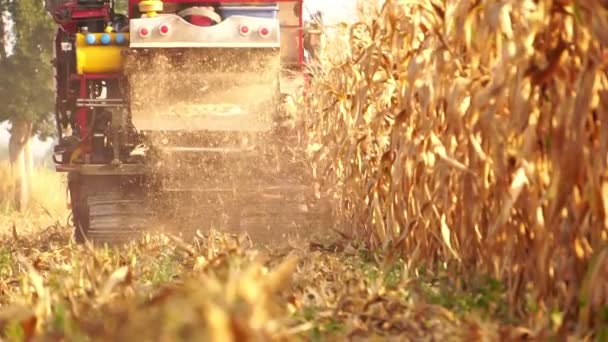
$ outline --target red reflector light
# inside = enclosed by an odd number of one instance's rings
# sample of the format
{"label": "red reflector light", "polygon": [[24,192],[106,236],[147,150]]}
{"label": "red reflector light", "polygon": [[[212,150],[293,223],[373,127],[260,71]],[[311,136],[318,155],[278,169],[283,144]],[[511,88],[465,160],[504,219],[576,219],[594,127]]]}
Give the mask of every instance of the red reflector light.
{"label": "red reflector light", "polygon": [[268,37],[270,34],[270,30],[268,28],[264,27],[263,27],[259,29],[259,35],[264,38]]}
{"label": "red reflector light", "polygon": [[139,35],[142,37],[148,37],[150,35],[150,31],[147,28],[143,27],[139,29]]}
{"label": "red reflector light", "polygon": [[170,30],[169,31],[169,26],[165,24],[164,24],[159,27],[159,31],[161,35],[166,35],[168,34]]}
{"label": "red reflector light", "polygon": [[239,27],[239,31],[241,35],[245,36],[250,34],[250,30],[248,26],[246,25],[240,25]]}

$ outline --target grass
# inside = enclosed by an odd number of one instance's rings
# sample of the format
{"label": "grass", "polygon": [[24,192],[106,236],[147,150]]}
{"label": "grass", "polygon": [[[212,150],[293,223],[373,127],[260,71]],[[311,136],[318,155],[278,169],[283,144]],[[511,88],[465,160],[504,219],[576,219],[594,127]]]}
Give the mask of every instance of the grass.
{"label": "grass", "polygon": [[68,218],[69,214],[67,203],[67,189],[64,175],[57,173],[53,170],[45,168],[38,168],[34,170],[32,177],[32,190],[29,203],[27,208],[21,212],[16,211],[11,201],[13,197],[11,187],[10,166],[8,162],[0,162],[0,234],[12,234],[13,226],[18,234],[27,231],[39,231],[41,227],[47,227],[58,222],[65,224]]}

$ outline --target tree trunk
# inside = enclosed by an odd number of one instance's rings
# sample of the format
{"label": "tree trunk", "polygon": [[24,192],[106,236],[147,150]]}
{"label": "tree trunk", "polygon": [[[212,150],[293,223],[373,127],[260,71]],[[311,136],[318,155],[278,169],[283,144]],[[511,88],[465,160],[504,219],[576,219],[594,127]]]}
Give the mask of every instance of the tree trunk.
{"label": "tree trunk", "polygon": [[32,122],[25,120],[16,120],[12,122],[11,135],[9,141],[9,154],[11,166],[12,181],[14,185],[13,189],[14,193],[14,204],[17,210],[21,211],[27,207],[29,200],[31,181],[31,155],[29,145],[31,139],[32,127]]}
{"label": "tree trunk", "polygon": [[32,130],[30,127],[30,131],[27,137],[24,148],[24,154],[25,174],[25,178],[27,181],[27,196],[29,199],[32,195],[33,190],[32,186],[32,182],[34,173],[34,163],[32,146],[31,144],[33,139],[32,136]]}

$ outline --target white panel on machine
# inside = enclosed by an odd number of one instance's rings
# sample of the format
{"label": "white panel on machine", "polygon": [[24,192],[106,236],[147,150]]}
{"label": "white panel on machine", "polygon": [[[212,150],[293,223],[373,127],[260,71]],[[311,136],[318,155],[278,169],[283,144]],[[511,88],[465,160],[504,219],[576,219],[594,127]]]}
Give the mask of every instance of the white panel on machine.
{"label": "white panel on machine", "polygon": [[162,14],[155,17],[149,18],[131,19],[130,24],[130,48],[177,48],[200,47],[235,48],[243,47],[250,48],[280,48],[280,29],[279,20],[244,16],[231,16],[216,25],[204,27],[192,25],[176,14]]}

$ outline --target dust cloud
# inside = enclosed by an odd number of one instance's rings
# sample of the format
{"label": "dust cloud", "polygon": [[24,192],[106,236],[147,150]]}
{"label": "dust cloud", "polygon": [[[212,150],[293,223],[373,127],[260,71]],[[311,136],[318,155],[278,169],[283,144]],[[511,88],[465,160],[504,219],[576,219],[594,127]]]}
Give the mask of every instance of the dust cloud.
{"label": "dust cloud", "polygon": [[135,126],[146,139],[150,149],[146,160],[153,168],[151,179],[154,211],[165,229],[187,235],[211,229],[224,230],[238,234],[248,234],[255,243],[274,244],[297,240],[323,225],[326,213],[317,207],[303,143],[295,130],[285,130],[284,120],[290,120],[281,109],[281,100],[279,92],[280,59],[279,50],[186,49],[137,51],[126,60],[132,120]]}

